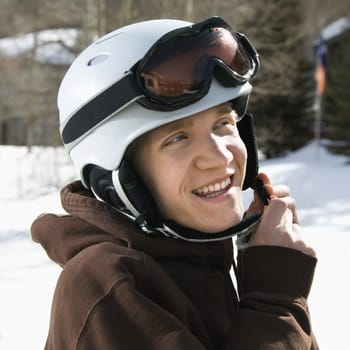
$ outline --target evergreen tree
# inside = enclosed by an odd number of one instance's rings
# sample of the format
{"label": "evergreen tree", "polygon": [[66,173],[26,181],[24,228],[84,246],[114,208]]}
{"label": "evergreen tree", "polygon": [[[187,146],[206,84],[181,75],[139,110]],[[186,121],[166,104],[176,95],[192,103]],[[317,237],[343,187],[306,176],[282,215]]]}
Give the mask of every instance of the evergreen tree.
{"label": "evergreen tree", "polygon": [[254,83],[255,88],[251,100],[251,109],[255,116],[259,141],[259,147],[268,158],[283,154],[290,150],[296,149],[304,145],[312,136],[312,129],[309,125],[310,121],[311,108],[314,98],[310,91],[314,91],[314,82],[313,75],[314,63],[307,54],[307,49],[312,50],[307,43],[307,38],[303,31],[304,19],[302,0],[268,0],[263,2],[254,2],[254,14],[251,13],[244,23],[244,27],[249,29],[261,58],[261,69]]}
{"label": "evergreen tree", "polygon": [[324,103],[324,115],[323,136],[331,141],[328,147],[332,152],[350,156],[350,73],[349,69],[350,65],[350,29],[340,37],[328,43],[328,55],[327,80]]}

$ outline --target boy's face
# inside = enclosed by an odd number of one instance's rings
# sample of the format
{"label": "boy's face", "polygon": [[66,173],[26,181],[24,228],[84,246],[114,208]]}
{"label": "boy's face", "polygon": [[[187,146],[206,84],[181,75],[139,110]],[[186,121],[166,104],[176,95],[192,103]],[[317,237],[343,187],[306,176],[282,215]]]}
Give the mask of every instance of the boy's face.
{"label": "boy's face", "polygon": [[245,146],[239,135],[236,123],[236,114],[229,104],[223,104],[183,119],[164,125],[142,136],[136,143],[133,155],[133,164],[154,197],[161,213],[165,219],[171,219],[182,225],[204,232],[217,232],[228,228],[240,222],[243,216],[242,187],[246,166],[247,154]]}

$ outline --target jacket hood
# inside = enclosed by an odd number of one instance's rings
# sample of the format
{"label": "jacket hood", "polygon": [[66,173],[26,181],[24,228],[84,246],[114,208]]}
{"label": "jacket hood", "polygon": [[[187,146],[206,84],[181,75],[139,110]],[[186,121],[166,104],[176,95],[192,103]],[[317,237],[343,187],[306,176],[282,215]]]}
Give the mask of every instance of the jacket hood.
{"label": "jacket hood", "polygon": [[131,220],[129,220],[110,206],[96,199],[92,194],[84,188],[79,180],[68,185],[61,190],[61,203],[68,215],[42,214],[32,223],[31,234],[34,241],[41,244],[50,258],[62,267],[79,252],[92,245],[108,241],[133,249],[139,250],[157,259],[191,258],[204,260],[208,263],[217,265],[226,270],[230,269],[233,259],[232,240],[198,243],[188,242],[163,236],[151,237],[139,231]]}

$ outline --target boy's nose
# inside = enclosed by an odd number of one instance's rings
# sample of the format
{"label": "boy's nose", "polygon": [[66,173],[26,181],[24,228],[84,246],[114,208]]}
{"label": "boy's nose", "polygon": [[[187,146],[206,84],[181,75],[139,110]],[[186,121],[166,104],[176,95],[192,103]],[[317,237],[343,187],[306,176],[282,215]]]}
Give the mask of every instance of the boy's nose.
{"label": "boy's nose", "polygon": [[195,163],[198,168],[204,170],[206,169],[221,168],[227,167],[232,161],[234,158],[233,154],[227,146],[222,137],[211,135],[197,148],[197,154],[195,159]]}

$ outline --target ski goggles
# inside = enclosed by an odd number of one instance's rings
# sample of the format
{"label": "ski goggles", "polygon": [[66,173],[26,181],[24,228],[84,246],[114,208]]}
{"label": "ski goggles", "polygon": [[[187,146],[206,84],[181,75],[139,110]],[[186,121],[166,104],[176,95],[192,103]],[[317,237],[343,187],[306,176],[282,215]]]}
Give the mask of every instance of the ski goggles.
{"label": "ski goggles", "polygon": [[222,19],[217,16],[187,27],[180,28],[166,34],[155,43],[141,61],[137,63],[133,70],[136,80],[145,96],[138,101],[145,107],[158,110],[174,110],[195,102],[200,99],[208,92],[213,76],[224,86],[233,87],[249,81],[256,73],[259,67],[259,61],[257,52],[251,43],[243,34],[233,31],[229,25]]}
{"label": "ski goggles", "polygon": [[62,139],[65,144],[71,143],[132,102],[136,101],[146,108],[163,111],[175,110],[196,102],[206,95],[209,90],[213,76],[225,87],[233,87],[244,84],[254,77],[259,67],[258,53],[250,42],[243,34],[236,32],[222,19],[218,17],[214,17],[187,27],[182,27],[169,32],[156,41],[143,58],[138,62],[119,80],[72,115],[62,129]]}

